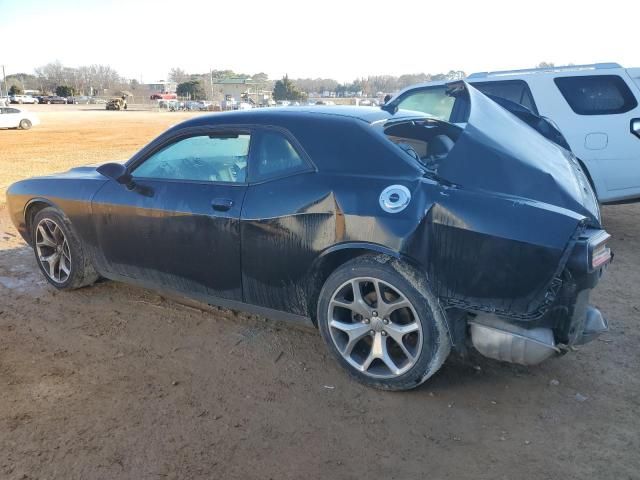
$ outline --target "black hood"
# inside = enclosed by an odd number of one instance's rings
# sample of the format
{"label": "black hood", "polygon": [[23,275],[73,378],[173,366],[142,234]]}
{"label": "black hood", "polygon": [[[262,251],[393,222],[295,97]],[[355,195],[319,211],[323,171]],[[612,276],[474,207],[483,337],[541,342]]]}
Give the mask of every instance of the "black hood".
{"label": "black hood", "polygon": [[450,94],[456,97],[457,101],[468,102],[468,121],[445,161],[441,162],[437,172],[440,177],[452,183],[468,188],[478,189],[535,200],[571,210],[585,216],[595,225],[600,225],[600,216],[596,197],[577,160],[572,153],[553,143],[515,116],[465,82],[457,82],[450,85]]}

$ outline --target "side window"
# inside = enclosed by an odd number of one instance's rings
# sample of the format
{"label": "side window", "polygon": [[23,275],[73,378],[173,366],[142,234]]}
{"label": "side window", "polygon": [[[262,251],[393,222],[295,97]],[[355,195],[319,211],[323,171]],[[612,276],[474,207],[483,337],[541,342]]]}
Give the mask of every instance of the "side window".
{"label": "side window", "polygon": [[502,98],[519,104],[534,112],[532,113],[538,114],[537,108],[529,87],[525,81],[521,80],[505,80],[503,81],[477,82],[471,84],[484,94]]}
{"label": "side window", "polygon": [[432,87],[415,91],[409,94],[398,103],[398,109],[414,110],[429,114],[441,120],[449,121],[454,104],[455,98],[451,97],[446,94],[447,86]]}
{"label": "side window", "polygon": [[251,181],[259,181],[307,170],[309,169],[309,165],[303,159],[286,137],[278,132],[268,131],[261,131],[256,134],[255,145],[252,151],[252,158],[250,166],[250,177]]}
{"label": "side window", "polygon": [[206,135],[189,137],[178,141],[162,149],[148,158],[132,172],[133,178],[165,179],[178,180],[241,183],[246,182],[246,171],[250,140],[250,134],[239,134],[223,133],[225,134]]}
{"label": "side window", "polygon": [[567,102],[575,113],[582,115],[599,115],[624,113],[635,108],[639,104],[623,79],[616,75],[595,75],[591,76],[558,77],[553,80]]}

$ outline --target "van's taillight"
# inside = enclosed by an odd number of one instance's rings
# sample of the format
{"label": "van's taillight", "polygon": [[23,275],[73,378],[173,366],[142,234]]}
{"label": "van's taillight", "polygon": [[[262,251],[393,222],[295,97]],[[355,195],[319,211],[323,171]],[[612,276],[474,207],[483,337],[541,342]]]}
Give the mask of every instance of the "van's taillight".
{"label": "van's taillight", "polygon": [[591,268],[595,269],[609,262],[612,259],[611,250],[606,244],[606,239],[605,241],[595,246],[592,251],[591,256]]}
{"label": "van's taillight", "polygon": [[631,120],[631,132],[635,135],[640,138],[640,119],[635,119]]}

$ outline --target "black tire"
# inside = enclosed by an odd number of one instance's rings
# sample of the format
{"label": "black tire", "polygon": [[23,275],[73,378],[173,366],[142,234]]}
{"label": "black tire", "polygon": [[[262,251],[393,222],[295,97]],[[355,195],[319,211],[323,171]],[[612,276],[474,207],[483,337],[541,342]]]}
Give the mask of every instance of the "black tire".
{"label": "black tire", "polygon": [[[48,207],[41,210],[36,214],[31,223],[31,235],[36,261],[43,275],[48,282],[58,289],[63,290],[71,290],[76,289],[90,285],[96,282],[99,277],[86,253],[81,242],[78,238],[69,220],[58,210],[52,207]],[[40,260],[36,246],[37,230],[39,223],[46,219],[52,220],[62,231],[68,243],[71,258],[70,267],[70,272],[67,279],[62,282],[58,282],[51,278]]]}
{"label": "black tire", "polygon": [[[326,344],[341,365],[359,382],[382,390],[407,390],[417,387],[438,371],[450,353],[451,345],[445,317],[437,299],[431,292],[424,276],[411,267],[387,256],[380,255],[359,257],[344,264],[334,271],[325,282],[318,300],[317,315],[318,327]],[[334,293],[350,280],[364,277],[371,277],[391,285],[412,304],[422,328],[422,339],[421,346],[415,354],[415,362],[407,371],[390,378],[378,378],[358,370],[345,359],[332,339],[329,324],[329,306]]]}
{"label": "black tire", "polygon": [[19,128],[25,130],[27,130],[31,128],[32,127],[32,123],[30,120],[26,119],[22,119],[19,124]]}

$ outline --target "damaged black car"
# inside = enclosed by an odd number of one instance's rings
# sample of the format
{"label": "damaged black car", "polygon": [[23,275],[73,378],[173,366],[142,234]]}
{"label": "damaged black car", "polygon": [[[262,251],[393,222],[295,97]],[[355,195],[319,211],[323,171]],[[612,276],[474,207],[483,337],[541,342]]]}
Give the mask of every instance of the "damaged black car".
{"label": "damaged black car", "polygon": [[18,230],[34,250],[37,263],[46,279],[57,289],[78,289],[105,278],[188,296],[206,303],[315,325],[338,362],[359,381],[382,389],[405,390],[421,384],[439,369],[452,349],[463,350],[469,343],[485,356],[530,366],[590,340],[609,328],[601,313],[589,304],[589,296],[612,259],[594,193],[575,156],[463,81],[451,86],[450,94],[467,120],[458,126],[417,112],[361,107],[307,107],[257,110],[197,116],[168,130],[124,163],[75,168],[65,173],[16,182],[8,191],[9,212]]}

